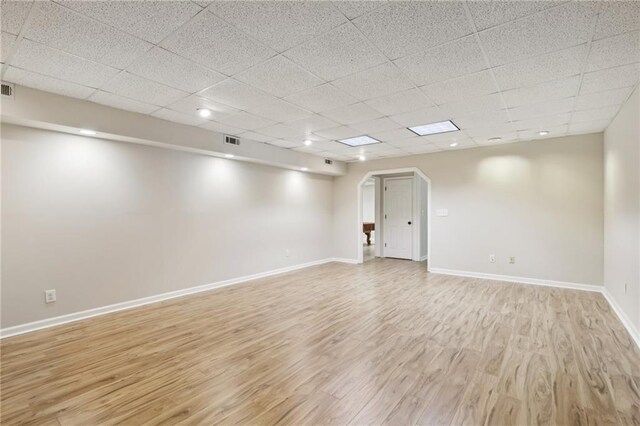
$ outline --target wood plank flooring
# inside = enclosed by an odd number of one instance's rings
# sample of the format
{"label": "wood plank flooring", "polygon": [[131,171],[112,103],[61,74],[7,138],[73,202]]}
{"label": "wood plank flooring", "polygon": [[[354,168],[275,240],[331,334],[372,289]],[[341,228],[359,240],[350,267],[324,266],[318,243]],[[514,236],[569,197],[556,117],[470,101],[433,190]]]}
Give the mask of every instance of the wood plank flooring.
{"label": "wood plank flooring", "polygon": [[430,274],[422,263],[378,258],[363,265],[329,264],[2,340],[1,417],[2,425],[191,424],[469,424],[473,425],[576,424],[640,424],[640,352],[601,294]]}

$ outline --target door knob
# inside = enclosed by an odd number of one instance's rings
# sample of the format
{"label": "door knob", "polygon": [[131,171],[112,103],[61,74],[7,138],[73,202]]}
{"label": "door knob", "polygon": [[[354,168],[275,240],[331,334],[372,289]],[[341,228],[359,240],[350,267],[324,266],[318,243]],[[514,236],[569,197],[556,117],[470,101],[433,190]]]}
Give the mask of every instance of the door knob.
{"label": "door knob", "polygon": [[411,225],[413,223],[410,221],[408,221],[408,225]]}

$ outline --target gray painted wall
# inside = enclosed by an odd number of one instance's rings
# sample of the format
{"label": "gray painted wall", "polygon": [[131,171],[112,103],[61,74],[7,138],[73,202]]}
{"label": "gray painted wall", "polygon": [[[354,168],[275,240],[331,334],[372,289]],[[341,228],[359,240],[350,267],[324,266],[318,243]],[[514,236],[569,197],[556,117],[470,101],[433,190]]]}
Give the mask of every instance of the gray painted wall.
{"label": "gray painted wall", "polygon": [[[640,330],[640,89],[636,89],[605,132],[604,137],[605,188],[604,195],[605,214],[604,267],[604,283],[608,291],[638,330]],[[627,290],[625,294],[625,283]]]}
{"label": "gray painted wall", "polygon": [[[331,257],[332,201],[332,177],[128,143],[117,142],[2,124],[2,328],[171,291],[215,282]],[[44,305],[44,289],[57,289],[57,303]]]}
{"label": "gray painted wall", "polygon": [[[590,134],[414,156],[350,163],[347,175],[334,178],[334,257],[356,258],[357,184],[369,171],[417,167],[432,180],[431,216],[432,214],[430,266],[438,268],[596,285],[603,285],[603,147],[602,134]],[[435,217],[435,209],[449,209],[449,217]],[[497,254],[497,263],[488,263],[488,254]],[[516,256],[516,264],[508,264],[508,256]]]}

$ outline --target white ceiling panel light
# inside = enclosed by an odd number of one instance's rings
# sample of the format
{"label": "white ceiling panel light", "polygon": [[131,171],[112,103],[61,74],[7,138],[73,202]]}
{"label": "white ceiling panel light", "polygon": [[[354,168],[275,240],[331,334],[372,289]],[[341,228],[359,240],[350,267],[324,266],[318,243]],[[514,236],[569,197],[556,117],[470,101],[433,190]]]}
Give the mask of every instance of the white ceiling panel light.
{"label": "white ceiling panel light", "polygon": [[304,141],[304,145],[307,146],[311,146],[313,142],[310,140],[308,139]]}
{"label": "white ceiling panel light", "polygon": [[80,128],[79,133],[85,135],[92,136],[96,135],[96,131],[88,129],[81,129]]}
{"label": "white ceiling panel light", "polygon": [[381,143],[381,142],[371,137],[366,135],[359,136],[343,139],[338,140],[338,142],[354,147],[362,146]]}
{"label": "white ceiling panel light", "polygon": [[447,121],[438,122],[416,126],[407,128],[410,130],[420,136],[432,135],[442,133],[458,131],[461,130],[450,120],[445,120]]}
{"label": "white ceiling panel light", "polygon": [[358,157],[359,161],[365,161],[366,159],[367,158],[363,155],[361,155]]}

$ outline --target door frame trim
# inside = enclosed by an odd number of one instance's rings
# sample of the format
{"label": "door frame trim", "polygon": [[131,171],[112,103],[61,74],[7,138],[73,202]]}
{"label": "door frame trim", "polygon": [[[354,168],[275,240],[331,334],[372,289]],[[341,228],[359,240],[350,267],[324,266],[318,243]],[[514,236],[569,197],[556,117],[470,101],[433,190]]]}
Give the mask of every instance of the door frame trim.
{"label": "door frame trim", "polygon": [[[431,198],[432,190],[431,179],[417,167],[409,167],[405,168],[387,169],[377,170],[373,170],[366,173],[357,185],[357,222],[354,237],[357,250],[357,264],[363,263],[362,230],[363,215],[362,210],[363,206],[362,193],[362,187],[366,180],[376,175],[386,174],[407,173],[413,172],[422,178],[427,184],[427,204],[428,208],[427,215],[427,255],[428,259],[432,259],[431,240],[431,213],[432,207]],[[427,270],[430,270],[431,261],[427,266]]]}

